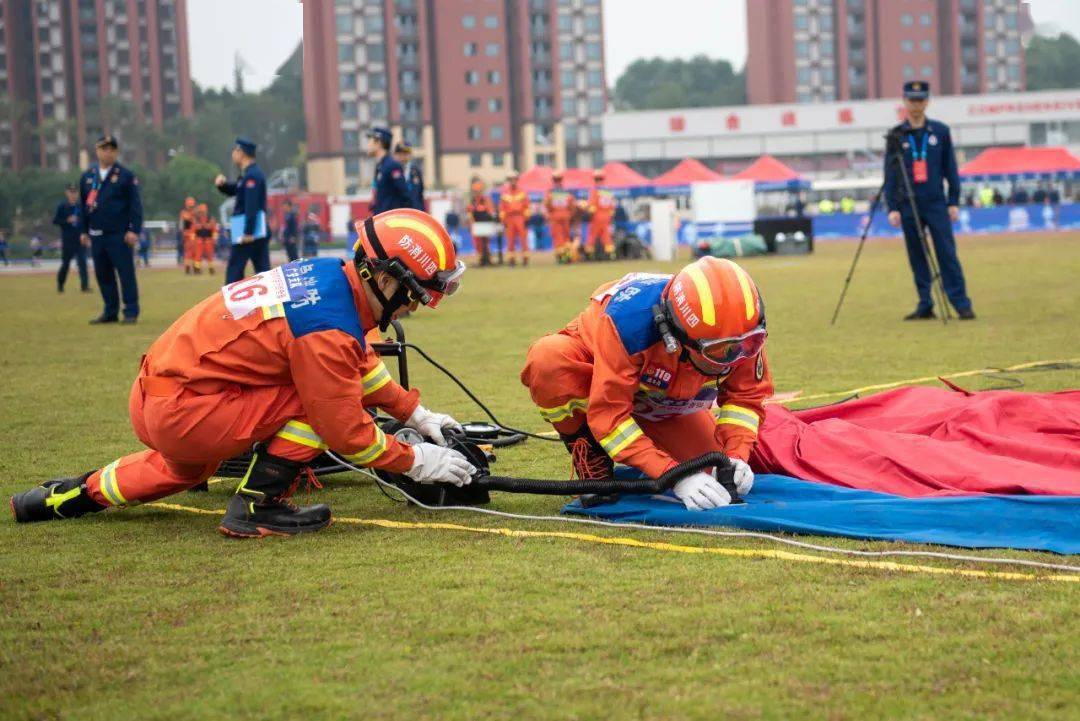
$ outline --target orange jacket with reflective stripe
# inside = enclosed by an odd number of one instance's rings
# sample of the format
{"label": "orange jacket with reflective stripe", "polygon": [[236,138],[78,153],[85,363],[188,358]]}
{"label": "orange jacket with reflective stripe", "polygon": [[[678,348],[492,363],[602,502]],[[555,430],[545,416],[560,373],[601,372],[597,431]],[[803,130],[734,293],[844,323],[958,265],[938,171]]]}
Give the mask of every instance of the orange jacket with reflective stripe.
{"label": "orange jacket with reflective stripe", "polygon": [[[168,328],[151,346],[146,355],[147,375],[171,377],[198,393],[215,393],[231,386],[294,385],[307,415],[305,419],[330,449],[343,454],[374,459],[363,464],[402,473],[413,464],[412,448],[379,431],[365,407],[380,407],[397,419],[406,420],[420,403],[418,390],[407,391],[391,378],[388,370],[369,344],[362,347],[357,338],[339,329],[323,330],[294,337],[286,318],[256,311],[234,320],[220,291],[191,308]],[[347,262],[342,268],[352,292],[362,328],[367,332],[377,324],[367,303],[354,266]]]}
{"label": "orange jacket with reflective stripe", "polygon": [[549,221],[566,221],[571,219],[574,213],[574,207],[576,203],[574,196],[569,192],[563,189],[554,189],[549,191],[545,198],[545,208],[547,215]]}
{"label": "orange jacket with reflective stripe", "polygon": [[589,210],[593,220],[602,223],[610,222],[614,213],[616,202],[613,194],[608,190],[595,188],[590,192],[589,205]]}
{"label": "orange jacket with reflective stripe", "polygon": [[517,191],[508,191],[501,196],[499,204],[500,219],[504,222],[511,221],[520,222],[524,222],[529,206],[529,200],[527,194],[523,191],[519,190]]}
{"label": "orange jacket with reflective stripe", "polygon": [[677,462],[643,433],[634,418],[657,420],[713,407],[718,442],[727,454],[746,461],[756,440],[759,422],[764,416],[764,401],[772,395],[773,385],[765,354],[739,363],[726,375],[719,378],[703,375],[688,361],[680,361],[681,351],[668,353],[654,326],[651,310],[672,276],[630,273],[621,280],[598,287],[586,309],[560,332],[580,339],[591,352],[594,362],[586,419],[592,433],[614,460],[634,466],[655,479]]}

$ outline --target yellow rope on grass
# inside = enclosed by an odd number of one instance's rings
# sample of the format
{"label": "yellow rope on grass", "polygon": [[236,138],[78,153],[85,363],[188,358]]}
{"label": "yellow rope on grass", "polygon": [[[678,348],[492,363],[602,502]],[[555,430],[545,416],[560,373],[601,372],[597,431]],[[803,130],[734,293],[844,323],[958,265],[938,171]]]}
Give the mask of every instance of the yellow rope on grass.
{"label": "yellow rope on grass", "polygon": [[[392,530],[439,530],[494,535],[513,538],[547,538],[569,540],[593,544],[621,546],[653,550],[662,552],[780,560],[886,571],[1018,581],[1049,581],[1075,583],[1080,582],[1080,575],[1051,574],[1042,575],[1011,572],[962,569],[890,562],[831,558],[779,550],[757,549],[735,549],[700,546],[690,546],[665,542],[646,541],[625,537],[611,537],[584,533],[557,531],[536,531],[505,528],[490,528],[438,522],[411,522],[386,519],[371,519],[334,517],[335,523],[372,526]],[[145,505],[172,510],[207,515],[222,515],[221,511],[208,510],[161,502],[155,502]]]}

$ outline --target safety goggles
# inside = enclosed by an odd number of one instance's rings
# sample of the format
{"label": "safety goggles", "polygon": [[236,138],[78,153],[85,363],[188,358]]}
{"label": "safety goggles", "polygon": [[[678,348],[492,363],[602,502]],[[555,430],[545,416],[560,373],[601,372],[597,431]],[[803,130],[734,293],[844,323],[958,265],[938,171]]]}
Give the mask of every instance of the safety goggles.
{"label": "safety goggles", "polygon": [[420,285],[430,291],[431,300],[426,304],[432,308],[437,307],[442,297],[455,294],[460,287],[461,279],[466,269],[465,263],[457,259],[454,268],[437,272],[430,280],[420,281]]}
{"label": "safety goggles", "polygon": [[688,342],[690,347],[711,363],[722,366],[730,366],[742,360],[755,357],[760,353],[764,346],[767,335],[766,328],[763,321],[759,326],[746,333],[736,337]]}

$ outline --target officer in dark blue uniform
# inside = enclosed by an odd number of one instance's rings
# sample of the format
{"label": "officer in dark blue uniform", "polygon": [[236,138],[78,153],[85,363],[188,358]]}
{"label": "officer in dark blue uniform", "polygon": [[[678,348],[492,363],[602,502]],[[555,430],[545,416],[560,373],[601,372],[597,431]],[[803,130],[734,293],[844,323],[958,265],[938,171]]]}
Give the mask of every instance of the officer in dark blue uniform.
{"label": "officer in dark blue uniform", "polygon": [[283,221],[281,232],[282,244],[290,262],[299,259],[299,255],[297,242],[299,235],[299,223],[298,214],[290,199],[284,200]]}
{"label": "officer in dark blue uniform", "polygon": [[[895,227],[903,227],[907,251],[919,299],[918,306],[904,320],[930,319],[935,317],[931,292],[932,275],[917,228],[911,200],[916,204],[920,220],[929,228],[946,295],[962,320],[975,319],[971,301],[967,295],[963,273],[958,257],[951,224],[959,219],[960,180],[949,127],[943,123],[928,119],[925,114],[929,93],[929,84],[923,81],[912,81],[904,84],[904,104],[909,119],[890,130],[890,137],[896,139],[891,145],[899,147],[912,186],[914,198],[909,200],[898,166],[890,152],[885,155],[885,200],[889,209],[888,220]],[[944,182],[948,182],[948,195],[944,189]]]}
{"label": "officer in dark blue uniform", "polygon": [[96,142],[97,165],[91,166],[80,178],[79,189],[82,212],[82,245],[91,248],[95,274],[104,303],[103,314],[89,322],[93,324],[118,322],[120,310],[120,294],[117,285],[117,276],[123,300],[123,323],[135,323],[139,314],[138,292],[133,250],[138,243],[143,221],[143,211],[138,181],[135,175],[117,162],[118,144],[113,136],[105,135]]}
{"label": "officer in dark blue uniform", "polygon": [[424,188],[424,183],[422,171],[420,164],[412,159],[412,147],[405,143],[398,143],[394,150],[394,157],[403,167],[411,208],[425,211]]}
{"label": "officer in dark blue uniform", "polygon": [[384,127],[374,127],[368,133],[368,154],[377,161],[373,181],[373,194],[369,214],[374,215],[393,209],[413,207],[403,167],[390,153],[392,138],[392,132]]}
{"label": "officer in dark blue uniform", "polygon": [[59,203],[54,214],[53,223],[61,228],[61,263],[57,276],[57,288],[59,293],[63,292],[72,259],[76,260],[82,292],[89,293],[88,272],[86,248],[81,241],[83,229],[82,211],[78,185],[71,184],[66,187],[66,199]]}
{"label": "officer in dark blue uniform", "polygon": [[236,199],[231,224],[232,243],[226,270],[226,284],[238,281],[244,277],[247,263],[251,261],[256,274],[270,269],[269,250],[269,230],[267,214],[267,192],[265,176],[255,161],[257,144],[243,137],[236,139],[232,155],[232,161],[240,171],[237,181],[230,184],[223,174],[215,177],[215,184],[219,191]]}

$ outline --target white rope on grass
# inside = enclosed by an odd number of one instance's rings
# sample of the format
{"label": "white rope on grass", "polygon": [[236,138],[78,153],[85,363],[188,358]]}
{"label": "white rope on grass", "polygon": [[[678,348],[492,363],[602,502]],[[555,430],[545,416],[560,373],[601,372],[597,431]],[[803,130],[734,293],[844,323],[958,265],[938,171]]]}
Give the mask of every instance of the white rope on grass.
{"label": "white rope on grass", "polygon": [[943,552],[908,550],[870,551],[829,546],[801,541],[763,532],[745,531],[724,531],[704,528],[659,526],[630,522],[616,522],[562,515],[542,515],[520,514],[472,506],[431,506],[421,502],[399,487],[384,481],[369,469],[356,466],[327,450],[328,455],[341,464],[357,472],[370,477],[383,488],[393,490],[418,507],[431,511],[463,511],[517,520],[566,523],[624,529],[632,529],[663,533],[667,532],[720,537],[761,539],[813,551],[871,558],[906,557],[931,558],[983,564],[1014,565],[1073,573],[1080,573],[1080,567],[1022,559],[986,557]]}

